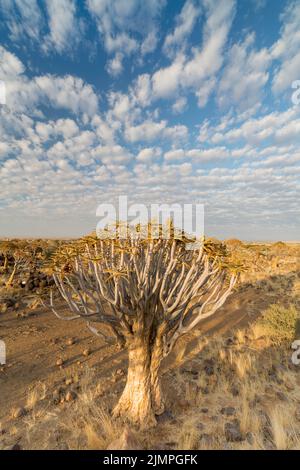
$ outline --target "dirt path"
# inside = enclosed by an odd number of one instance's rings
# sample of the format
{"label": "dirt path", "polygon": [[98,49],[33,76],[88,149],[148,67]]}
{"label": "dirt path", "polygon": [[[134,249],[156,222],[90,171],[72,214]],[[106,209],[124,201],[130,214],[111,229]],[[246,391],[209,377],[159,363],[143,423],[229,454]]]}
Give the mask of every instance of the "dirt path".
{"label": "dirt path", "polygon": [[[0,320],[0,338],[5,341],[7,349],[7,365],[0,370],[0,420],[7,416],[13,406],[24,405],[29,392],[37,383],[42,382],[46,384],[47,389],[52,389],[75,371],[82,368],[86,365],[97,368],[97,372],[104,380],[112,376],[116,369],[125,368],[126,364],[126,352],[117,350],[117,346],[108,346],[99,338],[92,335],[86,327],[84,321],[64,322],[58,319],[48,309],[39,309],[21,318],[12,312],[2,314]],[[241,290],[230,297],[225,306],[212,318],[202,322],[199,329],[199,335],[227,333],[254,320],[269,304],[278,300],[279,294],[264,292],[254,286],[244,286]],[[178,343],[173,354],[164,362],[163,369],[171,368],[179,348],[185,347],[187,353],[192,353],[198,341],[194,334],[194,339],[184,338]],[[59,367],[56,363],[58,358],[63,359],[63,366]],[[68,345],[69,338],[74,338],[74,344]],[[89,349],[90,355],[84,355],[85,349]]]}

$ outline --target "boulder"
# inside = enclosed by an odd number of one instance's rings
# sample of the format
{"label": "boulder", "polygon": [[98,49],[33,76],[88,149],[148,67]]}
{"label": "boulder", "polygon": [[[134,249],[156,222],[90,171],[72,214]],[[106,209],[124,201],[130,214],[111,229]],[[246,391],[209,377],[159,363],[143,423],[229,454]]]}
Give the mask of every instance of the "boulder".
{"label": "boulder", "polygon": [[234,407],[229,406],[227,407],[223,407],[221,410],[221,414],[224,415],[228,416],[232,416],[236,414],[236,411]]}
{"label": "boulder", "polygon": [[225,423],[225,436],[228,442],[240,442],[244,440],[245,439],[241,431],[240,427],[240,423],[238,419],[236,419],[233,421]]}

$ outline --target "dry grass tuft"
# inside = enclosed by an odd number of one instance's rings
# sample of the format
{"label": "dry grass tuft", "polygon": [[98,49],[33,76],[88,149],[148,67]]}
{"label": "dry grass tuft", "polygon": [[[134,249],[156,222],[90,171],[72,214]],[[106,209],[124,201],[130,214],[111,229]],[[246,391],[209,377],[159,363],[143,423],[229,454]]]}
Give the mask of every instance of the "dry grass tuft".
{"label": "dry grass tuft", "polygon": [[274,445],[277,450],[286,450],[288,447],[287,421],[287,415],[286,410],[279,406],[277,406],[271,410],[269,416],[270,420],[273,439]]}
{"label": "dry grass tuft", "polygon": [[177,449],[180,450],[195,450],[199,448],[199,431],[197,430],[195,421],[193,419],[189,419],[184,422],[184,423],[182,427],[178,438]]}
{"label": "dry grass tuft", "polygon": [[26,403],[26,408],[29,410],[33,410],[36,406],[38,402],[45,399],[46,397],[46,385],[43,383],[38,383],[32,390],[28,392]]}
{"label": "dry grass tuft", "polygon": [[235,366],[237,377],[242,380],[251,369],[253,364],[251,363],[253,362],[252,355],[249,353],[244,353],[242,354],[238,354],[234,356],[233,362]]}

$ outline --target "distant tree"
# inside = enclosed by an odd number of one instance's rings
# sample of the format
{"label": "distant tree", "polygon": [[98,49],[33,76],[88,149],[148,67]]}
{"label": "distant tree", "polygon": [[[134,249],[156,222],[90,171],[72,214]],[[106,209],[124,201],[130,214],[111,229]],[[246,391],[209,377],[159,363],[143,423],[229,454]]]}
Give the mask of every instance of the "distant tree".
{"label": "distant tree", "polygon": [[238,239],[233,238],[231,239],[227,239],[225,242],[225,243],[228,247],[235,248],[243,246],[243,242]]}
{"label": "distant tree", "polygon": [[229,263],[224,244],[205,243],[196,250],[185,250],[185,240],[154,238],[143,239],[137,238],[100,240],[90,236],[76,244],[68,245],[57,253],[53,260],[53,275],[58,291],[68,306],[72,314],[66,317],[57,310],[52,292],[49,306],[57,317],[65,320],[86,319],[92,332],[109,342],[113,339],[122,347],[127,346],[129,360],[126,386],[113,412],[113,416],[121,416],[144,428],[156,423],[155,416],[164,412],[165,403],[161,387],[159,371],[162,359],[170,353],[179,338],[198,326],[202,320],[212,315],[223,305],[235,286],[238,276],[237,268]]}
{"label": "distant tree", "polygon": [[289,246],[287,244],[281,241],[276,241],[278,242],[273,243],[272,248],[278,249],[280,251],[285,249]]}
{"label": "distant tree", "polygon": [[16,240],[18,241],[13,240],[11,243],[10,253],[14,260],[13,265],[12,271],[9,276],[8,280],[6,282],[6,287],[10,287],[14,280],[16,274],[21,271],[26,270],[29,266],[32,261],[33,257],[32,247],[30,243],[24,240]]}
{"label": "distant tree", "polygon": [[0,243],[0,253],[2,256],[4,261],[2,266],[1,267],[2,272],[5,273],[7,272],[8,268],[8,263],[10,256],[12,256],[13,249],[14,245],[11,241],[7,240],[2,240]]}

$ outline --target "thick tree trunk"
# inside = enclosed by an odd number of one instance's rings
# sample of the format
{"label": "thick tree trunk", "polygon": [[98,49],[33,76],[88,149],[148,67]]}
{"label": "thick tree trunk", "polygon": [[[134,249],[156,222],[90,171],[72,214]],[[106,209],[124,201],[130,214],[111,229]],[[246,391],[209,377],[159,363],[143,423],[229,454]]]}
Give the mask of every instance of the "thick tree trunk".
{"label": "thick tree trunk", "polygon": [[151,388],[152,404],[154,411],[156,415],[160,415],[164,412],[165,408],[165,404],[163,396],[161,382],[159,372],[160,367],[163,356],[162,341],[161,337],[157,337],[155,341],[151,357],[151,363],[150,367],[151,373]]}
{"label": "thick tree trunk", "polygon": [[158,348],[154,347],[152,354],[149,342],[149,338],[142,337],[136,339],[129,345],[128,352],[128,372],[126,385],[119,401],[113,411],[114,417],[122,417],[141,428],[153,427],[156,423],[155,414],[161,414],[164,410],[164,406],[161,389],[161,386],[158,373],[161,360],[161,352]]}
{"label": "thick tree trunk", "polygon": [[121,416],[133,423],[142,428],[153,426],[156,422],[151,399],[151,380],[150,363],[151,359],[148,338],[137,338],[129,345],[128,354],[128,372],[126,385],[120,399],[113,412],[114,417]]}

